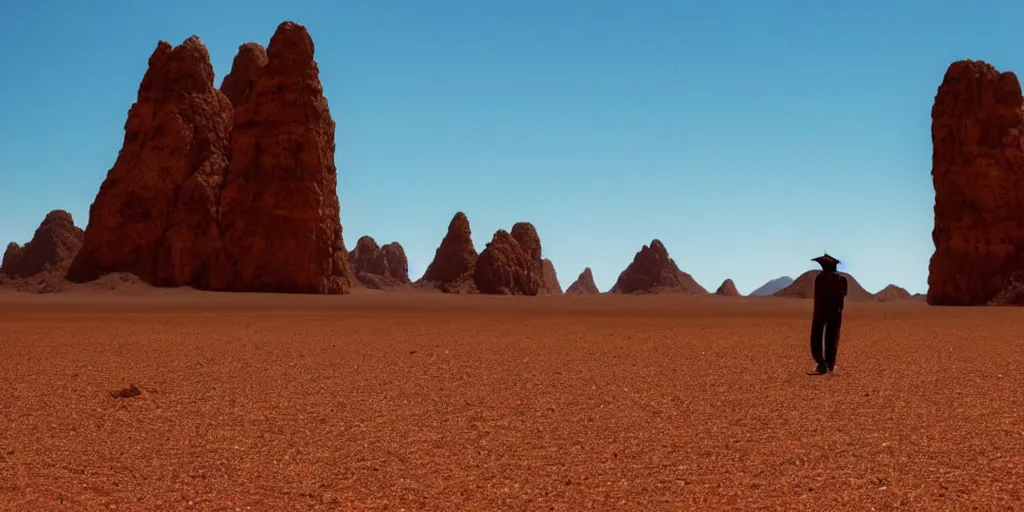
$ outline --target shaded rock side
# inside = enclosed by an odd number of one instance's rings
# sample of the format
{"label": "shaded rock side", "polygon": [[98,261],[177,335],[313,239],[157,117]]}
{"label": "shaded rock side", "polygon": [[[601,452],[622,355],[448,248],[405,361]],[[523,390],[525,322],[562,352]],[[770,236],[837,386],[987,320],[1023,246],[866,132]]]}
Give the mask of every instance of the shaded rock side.
{"label": "shaded rock side", "polygon": [[731,279],[726,279],[718,288],[713,295],[720,296],[741,296],[737,289],[734,283]]}
{"label": "shaded rock side", "polygon": [[447,293],[466,293],[475,291],[475,285],[473,281],[473,274],[478,255],[472,240],[470,226],[468,219],[462,211],[456,213],[450,222],[447,231],[438,248],[433,259],[419,281],[421,283],[428,283]]}
{"label": "shaded rock side", "polygon": [[176,48],[161,40],[149,60],[149,66],[140,85],[137,99],[128,112],[122,149],[102,184],[91,207],[82,247],[69,267],[68,278],[74,281],[91,281],[107,273],[124,272],[135,274],[148,283],[166,286],[190,284],[202,288],[223,288],[231,281],[232,269],[225,257],[217,221],[219,191],[227,165],[233,110],[228,99],[213,87],[214,75],[208,51],[198,37],[192,36]]}
{"label": "shaded rock side", "polygon": [[[822,272],[819,270],[811,270],[802,274],[789,286],[775,293],[774,296],[784,297],[805,298],[813,298],[814,294],[814,281],[817,275]],[[839,273],[846,277],[848,282],[847,300],[875,300],[875,296],[863,288],[851,275],[841,272]]]}
{"label": "shaded rock side", "polygon": [[350,286],[341,227],[335,161],[335,127],[321,83],[312,40],[303,25],[285,21],[279,25],[266,50],[267,61],[253,81],[248,98],[235,109],[233,130],[231,134],[231,159],[220,198],[221,226],[226,254],[235,267],[235,278],[230,288],[237,291],[346,294]]}
{"label": "shaded rock side", "polygon": [[64,279],[71,262],[81,247],[84,233],[82,229],[75,225],[71,215],[63,210],[55,210],[48,213],[34,233],[33,238],[22,247],[13,241],[8,245],[0,265],[0,274],[16,279],[32,277],[44,273],[51,274],[58,279]]}
{"label": "shaded rock side", "polygon": [[633,262],[620,274],[610,293],[648,293],[677,292],[693,294],[708,294],[707,290],[701,286],[688,274],[680,270],[660,240],[654,239],[649,246],[645,244],[635,256]]}
{"label": "shaded rock side", "polygon": [[539,266],[531,257],[528,249],[521,246],[511,234],[500,228],[478,257],[473,272],[473,281],[480,293],[500,295],[537,295],[544,285]]}
{"label": "shaded rock side", "polygon": [[599,294],[600,292],[595,282],[591,269],[587,266],[572,284],[565,291],[566,294]]}
{"label": "shaded rock side", "polygon": [[912,299],[912,295],[905,289],[894,284],[890,284],[878,292],[874,294],[875,298],[881,301],[889,302],[890,301],[899,301]]}
{"label": "shaded rock side", "polygon": [[1021,139],[1024,113],[1021,87],[1015,73],[998,71],[986,62],[965,60],[950,65],[937,92],[932,109],[932,175],[935,192],[933,241],[936,249],[929,262],[928,303],[938,305],[979,305],[987,303],[1016,279],[1024,277],[1024,224],[1020,221],[1024,206],[1024,146]]}

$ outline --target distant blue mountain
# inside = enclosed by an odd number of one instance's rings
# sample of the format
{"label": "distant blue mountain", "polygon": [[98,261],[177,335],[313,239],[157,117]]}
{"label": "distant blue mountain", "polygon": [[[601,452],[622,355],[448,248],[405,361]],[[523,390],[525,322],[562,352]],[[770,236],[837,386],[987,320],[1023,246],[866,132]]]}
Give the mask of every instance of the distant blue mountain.
{"label": "distant blue mountain", "polygon": [[794,279],[788,276],[784,276],[779,278],[769,281],[749,294],[749,296],[767,296],[772,295],[781,290],[787,287],[793,283]]}

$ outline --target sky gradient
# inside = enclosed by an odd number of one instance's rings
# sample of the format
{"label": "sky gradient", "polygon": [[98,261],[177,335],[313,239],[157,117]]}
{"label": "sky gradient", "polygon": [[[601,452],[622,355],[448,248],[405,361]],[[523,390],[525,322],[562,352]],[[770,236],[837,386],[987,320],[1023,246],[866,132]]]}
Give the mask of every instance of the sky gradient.
{"label": "sky gradient", "polygon": [[324,89],[337,127],[338,190],[347,246],[366,233],[382,244],[396,240],[406,248],[413,280],[423,273],[456,210],[467,213],[479,251],[495,231],[523,220],[533,222],[565,288],[589,265],[601,290],[609,289],[640,247],[659,237],[679,265],[712,292],[727,277],[745,294],[771,279],[816,268],[811,259],[827,249],[870,292],[895,282],[913,292],[926,292],[934,200],[931,178],[930,107],[948,64],[962,58],[987,60],[1001,70],[1024,70],[1019,20],[1024,16],[1024,3],[1012,1],[901,0],[836,3],[807,0],[752,1],[623,0],[482,2],[469,0],[275,1],[80,2],[39,0],[4,4],[0,46],[0,241],[27,241],[47,211],[64,208],[85,228],[89,206],[121,146],[126,115],[158,39],[177,44],[197,33],[210,50],[219,86],[240,44],[253,40],[266,45],[279,22],[292,20],[306,25],[314,40]]}

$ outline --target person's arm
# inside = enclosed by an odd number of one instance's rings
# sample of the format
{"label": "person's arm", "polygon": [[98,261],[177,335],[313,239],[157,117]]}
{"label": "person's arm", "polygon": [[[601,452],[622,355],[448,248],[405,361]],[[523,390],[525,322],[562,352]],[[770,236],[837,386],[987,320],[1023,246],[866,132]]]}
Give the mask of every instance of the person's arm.
{"label": "person's arm", "polygon": [[845,277],[841,277],[841,294],[842,298],[847,296],[848,288],[848,281]]}

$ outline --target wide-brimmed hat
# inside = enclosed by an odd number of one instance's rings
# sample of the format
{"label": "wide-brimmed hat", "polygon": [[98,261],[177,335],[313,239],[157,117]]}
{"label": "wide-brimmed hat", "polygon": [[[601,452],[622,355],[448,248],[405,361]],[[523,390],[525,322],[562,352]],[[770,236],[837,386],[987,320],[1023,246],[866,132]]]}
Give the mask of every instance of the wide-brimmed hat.
{"label": "wide-brimmed hat", "polygon": [[829,265],[830,266],[834,266],[838,265],[841,261],[826,253],[822,256],[817,257],[810,260],[817,262],[823,266]]}

